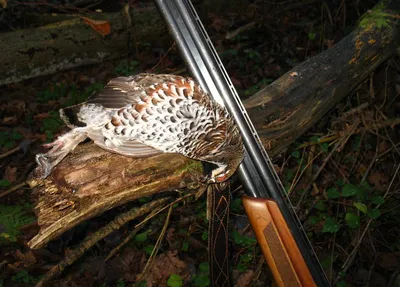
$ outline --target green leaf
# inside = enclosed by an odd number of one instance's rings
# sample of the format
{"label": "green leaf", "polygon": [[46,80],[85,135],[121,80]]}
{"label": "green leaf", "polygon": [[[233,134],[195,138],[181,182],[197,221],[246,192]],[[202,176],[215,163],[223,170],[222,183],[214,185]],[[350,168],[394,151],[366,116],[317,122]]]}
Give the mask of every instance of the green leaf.
{"label": "green leaf", "polygon": [[365,143],[364,147],[366,148],[364,149],[370,150],[368,149],[372,149],[372,145],[369,143]]}
{"label": "green leaf", "polygon": [[354,213],[350,212],[347,212],[345,218],[346,223],[350,228],[355,229],[359,228],[360,226],[360,217]]}
{"label": "green leaf", "polygon": [[247,252],[249,253],[246,253],[240,256],[240,261],[243,263],[248,263],[252,261],[253,259],[253,254],[251,252]]}
{"label": "green leaf", "polygon": [[236,198],[232,200],[231,199],[230,208],[231,210],[230,211],[234,213],[239,212],[242,206],[242,202],[241,198]]}
{"label": "green leaf", "polygon": [[199,271],[204,274],[209,274],[209,262],[201,262],[199,265]]}
{"label": "green leaf", "polygon": [[329,149],[329,144],[327,143],[323,143],[320,145],[322,150],[324,153],[328,153]]}
{"label": "green leaf", "polygon": [[319,143],[320,141],[320,137],[316,136],[311,136],[313,137],[310,137],[309,141],[312,142]]}
{"label": "green leaf", "polygon": [[17,282],[29,284],[29,283],[33,283],[37,280],[34,277],[29,274],[27,270],[21,270],[15,275],[11,277],[12,281]]}
{"label": "green leaf", "polygon": [[14,140],[18,140],[22,138],[22,135],[16,131],[13,131],[10,136],[11,139]]}
{"label": "green leaf", "polygon": [[353,137],[352,148],[353,146],[353,151],[358,151],[360,149],[361,143],[361,136],[357,135]]}
{"label": "green leaf", "polygon": [[378,219],[376,218],[380,217],[381,214],[380,210],[375,208],[375,209],[368,210],[368,213],[367,213],[370,218],[373,219]]}
{"label": "green leaf", "polygon": [[378,205],[379,205],[383,204],[385,200],[384,199],[382,196],[375,196],[371,198],[371,203]]}
{"label": "green leaf", "polygon": [[320,218],[316,216],[310,216],[309,219],[308,219],[311,225],[315,225],[320,222]]}
{"label": "green leaf", "polygon": [[328,198],[333,199],[339,198],[340,196],[340,195],[339,191],[335,188],[329,188],[326,193],[327,193]]}
{"label": "green leaf", "polygon": [[356,195],[360,188],[355,185],[351,184],[345,184],[342,189],[342,196],[345,197],[350,197]]}
{"label": "green leaf", "polygon": [[367,213],[367,206],[365,204],[358,202],[353,203],[353,205],[360,211],[365,214]]}
{"label": "green leaf", "polygon": [[203,231],[202,235],[201,236],[201,237],[203,241],[207,241],[208,239],[208,232],[207,231]]}
{"label": "green leaf", "polygon": [[309,40],[313,41],[316,37],[316,33],[312,32],[309,32],[308,35]]}
{"label": "green leaf", "polygon": [[149,202],[151,199],[151,197],[147,196],[149,197],[143,197],[138,199],[138,201],[141,205],[142,204]]}
{"label": "green leaf", "polygon": [[11,183],[6,179],[1,179],[0,182],[0,187],[6,187],[10,185]]}
{"label": "green leaf", "polygon": [[32,223],[37,219],[26,211],[22,206],[16,205],[4,205],[0,204],[0,226],[2,226],[2,232],[0,236],[0,243],[5,241],[6,242],[15,242],[17,237],[20,233],[19,229],[23,226]]}
{"label": "green leaf", "polygon": [[14,236],[10,234],[6,233],[2,232],[4,233],[0,233],[0,241],[2,240],[10,242],[17,242],[17,238]]}
{"label": "green leaf", "polygon": [[322,211],[326,211],[327,209],[327,204],[326,206],[325,202],[321,201],[318,201],[315,206],[315,209]]}
{"label": "green leaf", "polygon": [[372,188],[370,184],[366,181],[363,181],[359,184],[360,188],[367,190],[365,191],[372,191]]}
{"label": "green leaf", "polygon": [[155,246],[151,244],[149,244],[144,247],[144,252],[148,255],[150,256],[151,255],[153,251]]}
{"label": "green leaf", "polygon": [[346,281],[338,281],[336,285],[336,287],[346,287],[347,285]]}
{"label": "green leaf", "polygon": [[177,274],[171,274],[171,275],[167,281],[167,285],[170,287],[178,287],[183,286],[183,281],[181,277]]}
{"label": "green leaf", "polygon": [[257,243],[256,239],[248,236],[242,235],[236,230],[235,229],[232,233],[232,236],[234,240],[235,244],[240,245],[244,247],[246,247],[254,245]]}
{"label": "green leaf", "polygon": [[116,286],[117,287],[125,287],[126,285],[123,279],[119,279],[116,283],[117,283]]}
{"label": "green leaf", "polygon": [[182,246],[181,250],[187,252],[189,248],[189,246],[188,242],[184,242],[182,245]]}
{"label": "green leaf", "polygon": [[332,259],[331,257],[327,257],[321,260],[320,261],[321,265],[324,269],[328,269],[331,265],[332,263]]}
{"label": "green leaf", "polygon": [[138,242],[143,242],[147,240],[148,236],[148,234],[152,231],[150,230],[143,232],[136,235],[135,237],[135,241]]}
{"label": "green leaf", "polygon": [[202,275],[201,276],[197,276],[195,277],[194,282],[193,281],[195,287],[206,287],[210,286],[210,280],[208,276]]}
{"label": "green leaf", "polygon": [[324,233],[335,233],[340,230],[340,225],[334,218],[330,217],[328,217],[325,221],[322,231]]}
{"label": "green leaf", "polygon": [[345,183],[344,183],[343,179],[339,179],[335,182],[338,186],[343,187]]}
{"label": "green leaf", "polygon": [[299,159],[301,156],[301,154],[299,150],[296,150],[292,152],[291,155],[293,158]]}

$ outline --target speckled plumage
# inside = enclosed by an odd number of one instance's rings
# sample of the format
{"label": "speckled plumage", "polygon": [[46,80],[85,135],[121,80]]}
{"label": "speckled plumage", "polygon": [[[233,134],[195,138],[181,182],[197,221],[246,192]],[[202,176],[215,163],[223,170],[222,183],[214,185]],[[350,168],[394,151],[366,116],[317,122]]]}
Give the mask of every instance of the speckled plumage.
{"label": "speckled plumage", "polygon": [[[44,146],[53,148],[46,154],[37,154],[36,159],[42,172],[42,177],[47,177],[51,172],[52,168],[56,165],[72,150],[82,141],[88,137],[97,145],[104,149],[124,155],[135,157],[146,157],[164,152],[171,153],[179,153],[194,159],[213,163],[219,166],[212,173],[210,181],[223,181],[230,177],[239,165],[243,157],[243,144],[237,127],[225,109],[213,101],[192,79],[173,75],[140,74],[135,76],[115,78],[108,83],[104,90],[85,103],[60,111],[62,117],[72,130],[66,134],[59,137],[56,141]],[[78,124],[72,123],[70,118],[74,118]]]}

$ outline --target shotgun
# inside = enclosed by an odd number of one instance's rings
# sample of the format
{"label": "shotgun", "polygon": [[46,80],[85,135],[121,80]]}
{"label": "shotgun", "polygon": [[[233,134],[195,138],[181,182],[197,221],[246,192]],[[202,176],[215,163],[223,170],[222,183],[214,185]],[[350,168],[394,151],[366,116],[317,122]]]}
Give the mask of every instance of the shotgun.
{"label": "shotgun", "polygon": [[219,104],[223,105],[235,120],[241,132],[245,148],[245,154],[244,159],[238,170],[239,176],[247,194],[243,199],[243,203],[256,237],[276,282],[278,286],[330,286],[324,272],[299,220],[293,210],[292,205],[273,166],[243,105],[202,23],[190,1],[186,0],[155,0],[156,5],[179,49],[188,67],[190,72],[197,81]]}

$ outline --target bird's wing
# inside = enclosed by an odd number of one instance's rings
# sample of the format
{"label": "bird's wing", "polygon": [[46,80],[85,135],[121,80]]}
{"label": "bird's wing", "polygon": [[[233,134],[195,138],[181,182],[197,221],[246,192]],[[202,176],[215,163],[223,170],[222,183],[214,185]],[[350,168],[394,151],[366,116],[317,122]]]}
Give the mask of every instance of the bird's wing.
{"label": "bird's wing", "polygon": [[163,153],[163,152],[157,149],[151,147],[140,142],[133,140],[123,140],[116,144],[106,144],[103,138],[101,139],[94,139],[94,143],[100,147],[111,152],[117,153],[125,156],[134,157],[147,157]]}
{"label": "bird's wing", "polygon": [[140,96],[143,90],[142,86],[138,84],[136,80],[136,76],[132,77],[120,77],[113,79],[107,84],[103,90],[95,94],[88,99],[88,103],[100,104],[106,108],[113,109],[118,109],[123,107],[129,104],[135,103]]}
{"label": "bird's wing", "polygon": [[[93,95],[88,101],[90,103],[100,104],[105,107],[111,109],[119,109],[129,104],[133,104],[145,100],[146,96],[151,98],[153,92],[166,87],[169,89],[172,85],[176,87],[176,92],[186,89],[192,93],[194,99],[200,101],[210,101],[208,97],[204,97],[205,94],[202,90],[199,85],[195,84],[192,79],[176,75],[162,74],[151,74],[143,73],[134,76],[126,77],[120,77],[113,79],[107,84],[103,90]],[[165,90],[165,94],[172,96],[187,96],[177,94],[175,95],[171,94],[171,90]]]}

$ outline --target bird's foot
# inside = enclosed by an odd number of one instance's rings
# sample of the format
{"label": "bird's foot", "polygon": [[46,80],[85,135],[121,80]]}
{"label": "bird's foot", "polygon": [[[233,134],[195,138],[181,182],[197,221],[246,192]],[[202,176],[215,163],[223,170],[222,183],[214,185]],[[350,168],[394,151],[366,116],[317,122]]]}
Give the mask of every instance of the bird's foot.
{"label": "bird's foot", "polygon": [[45,148],[51,148],[51,150],[47,152],[47,155],[52,155],[56,154],[61,151],[66,142],[62,141],[64,140],[58,139],[56,141],[42,145]]}
{"label": "bird's foot", "polygon": [[49,176],[54,166],[58,164],[65,156],[69,152],[64,150],[65,141],[58,139],[53,142],[42,145],[46,148],[51,148],[47,153],[43,154],[37,154],[35,158],[39,168],[36,169],[37,176],[44,179]]}
{"label": "bird's foot", "polygon": [[36,160],[38,167],[36,170],[36,175],[41,178],[45,178],[49,176],[55,166],[71,151],[81,142],[86,138],[86,133],[84,129],[80,128],[75,128],[69,132],[57,138],[54,142],[43,145],[46,148],[51,148],[47,153],[43,154],[36,154]]}
{"label": "bird's foot", "polygon": [[51,172],[54,165],[51,162],[51,161],[47,155],[48,154],[37,154],[35,158],[36,162],[37,162],[38,166],[35,171],[37,177],[44,179],[45,178],[50,175]]}

